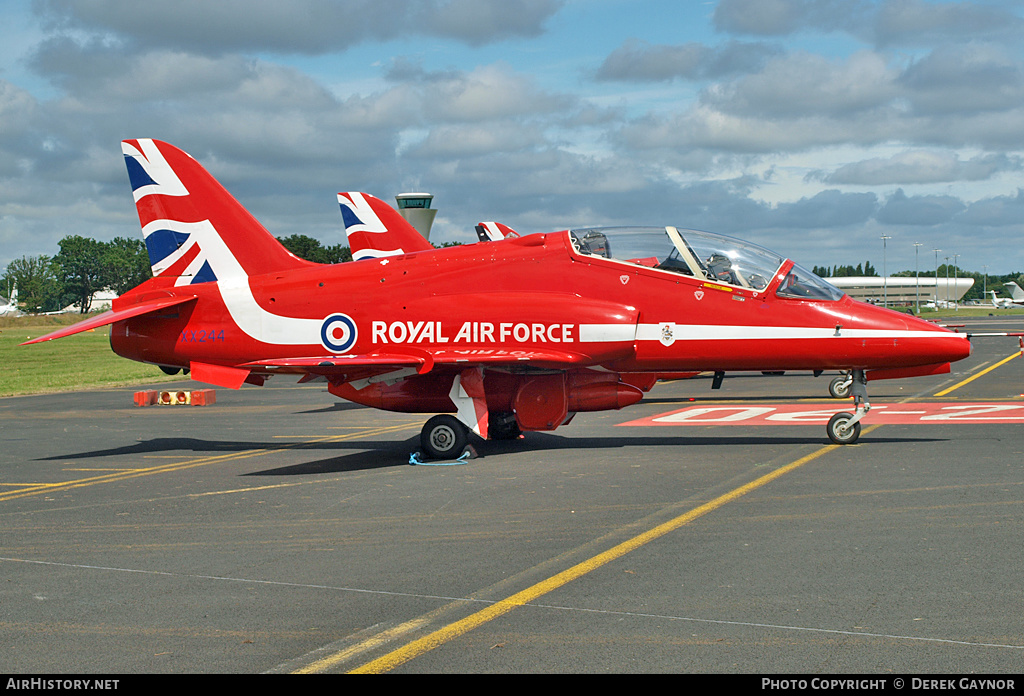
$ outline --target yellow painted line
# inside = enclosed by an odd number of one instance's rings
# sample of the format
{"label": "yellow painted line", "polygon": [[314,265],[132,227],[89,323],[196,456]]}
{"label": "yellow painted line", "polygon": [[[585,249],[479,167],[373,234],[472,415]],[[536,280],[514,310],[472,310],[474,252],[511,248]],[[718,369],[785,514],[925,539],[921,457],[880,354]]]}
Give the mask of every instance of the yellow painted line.
{"label": "yellow painted line", "polygon": [[62,485],[59,483],[47,483],[27,482],[22,483],[0,483],[0,486],[10,486],[33,487],[40,487],[55,486]]}
{"label": "yellow painted line", "polygon": [[[103,471],[114,472],[141,471],[145,469],[126,469],[114,467],[98,467],[94,468],[72,467],[62,469],[62,471],[69,472],[99,472]],[[54,485],[60,485],[59,483]]]}
{"label": "yellow painted line", "polygon": [[275,450],[248,450],[248,451],[208,457],[144,469],[129,469],[119,473],[114,473],[57,483],[45,484],[45,488],[39,488],[44,484],[28,487],[24,490],[7,492],[0,495],[0,502],[31,496],[43,492],[50,492],[62,490],[68,490],[105,483],[110,483],[137,477],[171,472],[208,464],[266,454]]}
{"label": "yellow painted line", "polygon": [[[354,669],[350,673],[370,674],[387,672],[482,625],[561,587],[709,513],[842,446],[833,444],[824,447],[660,525],[619,544],[614,547],[473,614],[437,630],[404,646]],[[864,429],[865,434],[881,426],[875,425]]]}
{"label": "yellow painted line", "polygon": [[210,464],[261,456],[281,451],[297,450],[311,448],[321,444],[348,440],[370,435],[376,435],[411,428],[412,424],[404,424],[372,428],[365,428],[359,432],[319,438],[313,441],[284,445],[263,449],[256,448],[239,452],[208,456],[145,468],[120,469],[112,473],[62,482],[52,483],[24,484],[21,489],[0,493],[0,502],[46,493],[126,480],[133,478],[177,471]]}
{"label": "yellow painted line", "polygon": [[368,639],[335,654],[316,661],[292,673],[295,674],[314,674],[327,670],[335,665],[404,635],[419,628],[425,623],[427,619],[415,619],[378,634]]}
{"label": "yellow painted line", "polygon": [[193,498],[233,494],[255,492],[306,485],[307,481],[294,483],[276,484],[235,489],[219,491],[211,491],[200,493],[188,494],[184,497]]}
{"label": "yellow painted line", "polygon": [[1011,360],[1020,356],[1020,351],[1015,353],[989,367],[954,385],[946,389],[935,394],[935,396],[944,396],[1001,366],[1005,364]]}

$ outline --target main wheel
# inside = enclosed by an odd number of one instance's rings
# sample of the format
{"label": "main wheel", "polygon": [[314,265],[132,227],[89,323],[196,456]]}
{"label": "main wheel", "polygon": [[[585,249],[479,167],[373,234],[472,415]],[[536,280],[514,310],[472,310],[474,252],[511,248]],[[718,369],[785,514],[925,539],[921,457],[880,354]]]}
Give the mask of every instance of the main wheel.
{"label": "main wheel", "polygon": [[446,414],[442,414],[433,417],[427,421],[421,432],[420,441],[424,451],[431,459],[454,459],[461,455],[468,442],[468,429],[456,417]]}
{"label": "main wheel", "polygon": [[832,397],[842,399],[850,396],[850,390],[852,383],[848,375],[842,375],[835,378],[829,383],[829,391]]}
{"label": "main wheel", "polygon": [[847,412],[840,412],[831,417],[827,425],[827,432],[828,436],[833,443],[843,445],[855,443],[858,439],[861,431],[861,426],[859,422],[855,422],[851,427],[850,422],[854,418],[854,414]]}

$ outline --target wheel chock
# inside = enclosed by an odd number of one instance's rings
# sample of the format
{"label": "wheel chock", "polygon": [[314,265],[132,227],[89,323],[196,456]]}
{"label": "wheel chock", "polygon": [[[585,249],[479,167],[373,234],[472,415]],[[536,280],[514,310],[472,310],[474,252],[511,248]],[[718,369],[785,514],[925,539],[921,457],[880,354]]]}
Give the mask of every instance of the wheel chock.
{"label": "wheel chock", "polygon": [[409,465],[432,466],[448,466],[465,464],[468,460],[477,458],[478,454],[472,445],[467,445],[459,457],[451,460],[438,460],[424,459],[424,454],[418,450],[412,453],[409,460]]}
{"label": "wheel chock", "polygon": [[162,391],[150,390],[135,392],[134,397],[135,405],[141,407],[153,405],[189,405],[198,406],[211,405],[216,402],[215,389],[203,389],[201,390],[186,390]]}

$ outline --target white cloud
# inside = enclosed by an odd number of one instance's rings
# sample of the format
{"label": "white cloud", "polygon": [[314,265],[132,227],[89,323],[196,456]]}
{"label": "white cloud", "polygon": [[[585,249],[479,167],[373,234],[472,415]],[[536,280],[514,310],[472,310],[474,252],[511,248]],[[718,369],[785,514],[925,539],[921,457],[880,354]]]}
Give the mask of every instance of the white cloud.
{"label": "white cloud", "polygon": [[917,150],[900,153],[888,158],[872,158],[844,165],[828,175],[819,174],[817,178],[829,183],[874,186],[897,184],[913,184],[985,180],[1002,171],[1021,171],[1021,158],[997,154],[985,154],[963,161],[956,152],[926,150]]}
{"label": "white cloud", "polygon": [[179,0],[173,3],[120,0],[38,0],[39,13],[53,26],[116,35],[139,44],[215,54],[240,51],[318,54],[342,50],[364,42],[385,41],[420,34],[453,38],[475,46],[515,37],[540,35],[546,22],[563,4],[557,0],[297,0],[285,3],[274,0]]}
{"label": "white cloud", "polygon": [[716,47],[694,42],[679,45],[651,45],[644,41],[631,38],[607,57],[598,70],[596,76],[598,80],[641,81],[663,81],[677,78],[691,80],[715,78],[758,69],[769,56],[780,53],[781,48],[767,44],[730,42],[720,47]]}

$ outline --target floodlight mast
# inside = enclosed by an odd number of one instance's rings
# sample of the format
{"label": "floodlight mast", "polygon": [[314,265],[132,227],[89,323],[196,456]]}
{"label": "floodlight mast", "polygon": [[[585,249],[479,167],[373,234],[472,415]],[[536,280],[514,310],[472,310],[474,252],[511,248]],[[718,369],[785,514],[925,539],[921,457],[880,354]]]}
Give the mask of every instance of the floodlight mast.
{"label": "floodlight mast", "polygon": [[883,305],[887,308],[887,277],[886,254],[886,241],[893,237],[884,234],[880,237],[883,242]]}
{"label": "floodlight mast", "polygon": [[919,260],[918,262],[919,247],[924,244],[915,241],[914,245],[915,249],[915,269],[916,289],[915,312],[918,316],[920,313],[920,294],[919,271]]}

